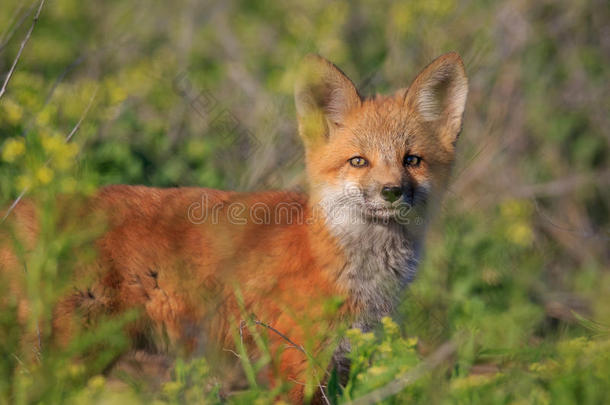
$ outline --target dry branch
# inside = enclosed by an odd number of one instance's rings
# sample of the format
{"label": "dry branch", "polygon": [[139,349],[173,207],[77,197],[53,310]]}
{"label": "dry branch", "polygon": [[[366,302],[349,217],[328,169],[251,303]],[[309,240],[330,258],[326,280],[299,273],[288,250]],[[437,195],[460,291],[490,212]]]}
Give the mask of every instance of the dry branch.
{"label": "dry branch", "polygon": [[26,19],[26,18],[30,16],[34,9],[35,3],[33,3],[30,7],[17,21],[17,18],[25,6],[22,4],[15,12],[13,16],[9,21],[16,21],[13,26],[12,22],[5,30],[0,37],[1,37],[0,44],[0,53],[4,50],[18,29],[22,26]]}
{"label": "dry branch", "polygon": [[44,4],[45,0],[41,0],[38,7],[37,11],[34,17],[31,25],[26,35],[22,41],[20,47],[11,67],[8,73],[0,90],[0,98],[4,95],[7,86],[13,74],[17,64],[24,49],[26,45],[30,38],[34,28],[38,20]]}
{"label": "dry branch", "polygon": [[[306,351],[302,345],[298,345],[285,335],[272,326],[260,321],[255,318],[251,318],[252,322],[257,325],[264,327],[273,332],[279,336],[284,340],[289,343],[290,347],[294,348],[300,351],[306,355],[311,361],[314,358]],[[327,405],[331,405],[330,401],[326,395],[324,388],[321,381],[314,367],[313,371],[318,382],[317,385],[324,400]]]}

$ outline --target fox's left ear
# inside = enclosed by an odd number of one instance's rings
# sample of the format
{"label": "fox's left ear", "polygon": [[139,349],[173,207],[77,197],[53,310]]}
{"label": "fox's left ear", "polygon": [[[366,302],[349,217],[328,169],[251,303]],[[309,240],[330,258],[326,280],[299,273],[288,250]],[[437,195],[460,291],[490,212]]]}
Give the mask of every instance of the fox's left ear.
{"label": "fox's left ear", "polygon": [[462,120],[468,89],[468,82],[461,57],[455,51],[438,57],[419,74],[407,91],[405,98],[405,103],[408,108],[418,113],[423,120],[431,124],[443,143],[447,146],[453,147],[461,130]]}
{"label": "fox's left ear", "polygon": [[307,146],[328,138],[334,130],[342,125],[346,117],[351,110],[360,105],[361,99],[352,81],[337,67],[327,60],[317,55],[310,54],[303,61],[295,87],[295,101],[300,134]]}

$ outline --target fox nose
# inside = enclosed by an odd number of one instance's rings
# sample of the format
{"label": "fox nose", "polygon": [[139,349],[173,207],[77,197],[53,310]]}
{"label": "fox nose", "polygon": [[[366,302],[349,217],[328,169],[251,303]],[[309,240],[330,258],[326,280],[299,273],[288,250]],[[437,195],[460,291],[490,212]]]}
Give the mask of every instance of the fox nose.
{"label": "fox nose", "polygon": [[395,186],[384,186],[382,189],[381,193],[383,198],[391,203],[395,202],[397,200],[402,196],[403,192],[401,187]]}

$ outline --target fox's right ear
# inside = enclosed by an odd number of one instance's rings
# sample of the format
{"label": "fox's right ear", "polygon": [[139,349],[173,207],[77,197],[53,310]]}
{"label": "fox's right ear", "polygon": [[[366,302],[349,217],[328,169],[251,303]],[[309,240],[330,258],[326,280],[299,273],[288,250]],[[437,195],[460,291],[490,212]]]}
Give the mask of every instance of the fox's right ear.
{"label": "fox's right ear", "polygon": [[429,123],[446,146],[453,148],[461,129],[463,116],[468,90],[468,82],[462,60],[458,54],[453,51],[437,58],[420,73],[409,88],[405,96],[405,101],[408,106],[419,114],[424,121]]}
{"label": "fox's right ear", "polygon": [[303,61],[295,86],[295,100],[297,115],[299,123],[299,132],[304,141],[308,144],[328,137],[334,129],[341,126],[346,115],[350,110],[360,105],[361,99],[352,81],[337,67],[327,60],[317,55],[309,54]]}

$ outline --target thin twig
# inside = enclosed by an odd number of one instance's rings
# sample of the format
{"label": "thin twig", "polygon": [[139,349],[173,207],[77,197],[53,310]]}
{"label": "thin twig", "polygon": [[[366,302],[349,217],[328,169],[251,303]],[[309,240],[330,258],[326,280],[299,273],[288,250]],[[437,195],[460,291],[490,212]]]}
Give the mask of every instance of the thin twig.
{"label": "thin twig", "polygon": [[82,54],[76,59],[67,66],[59,75],[54,82],[45,99],[44,105],[48,104],[57,88],[66,75],[73,69],[80,64],[86,59],[86,55]]}
{"label": "thin twig", "polygon": [[8,73],[6,77],[2,87],[0,90],[0,98],[4,95],[7,86],[14,72],[15,68],[26,45],[30,38],[34,28],[38,20],[45,1],[46,0],[41,0],[39,6],[35,15],[32,23],[26,35],[22,41],[18,52]]}
{"label": "thin twig", "polygon": [[25,369],[25,365],[24,363],[15,353],[11,353],[12,356],[17,360],[20,365],[24,367],[25,371],[29,373],[29,369],[28,371],[26,367]]}
{"label": "thin twig", "polygon": [[[272,326],[267,324],[252,317],[252,321],[257,325],[262,326],[270,330],[276,334],[289,343],[291,347],[295,348],[305,354],[309,359],[313,360],[313,357],[306,351],[302,345],[298,345],[285,335]],[[327,397],[320,379],[314,366],[313,370],[315,377],[318,381],[317,385],[324,400],[327,405],[331,405],[330,401]]]}
{"label": "thin twig", "polygon": [[[10,41],[14,34],[19,29],[26,19],[32,13],[35,6],[35,2],[33,2],[30,7],[19,19],[14,26],[12,24],[8,26],[1,36],[0,52],[2,52]],[[15,12],[12,16],[11,21],[16,19],[26,5],[21,5]]]}
{"label": "thin twig", "polygon": [[430,370],[435,368],[452,355],[456,349],[456,344],[450,341],[440,346],[436,351],[417,366],[411,370],[403,374],[384,386],[348,403],[348,405],[372,405],[378,403],[387,398],[400,392],[405,388],[426,374]]}
{"label": "thin twig", "polygon": [[14,201],[8,209],[0,221],[0,224],[4,222],[8,216],[22,199],[28,190],[27,188],[24,188],[17,198]]}
{"label": "thin twig", "polygon": [[540,197],[554,197],[567,194],[580,187],[593,184],[594,185],[605,186],[610,184],[610,170],[604,170],[585,174],[579,174],[562,178],[544,183],[523,186],[514,190],[512,194],[517,197],[521,198]]}
{"label": "thin twig", "polygon": [[238,358],[242,358],[241,357],[239,354],[232,350],[231,349],[223,348],[222,350],[233,354],[234,355]]}
{"label": "thin twig", "polygon": [[[9,20],[9,24],[8,25],[0,35],[0,53],[2,48],[3,44],[6,44],[7,41],[4,39],[11,34],[8,33],[10,32],[14,22],[17,18],[25,6],[24,4],[21,4],[14,12],[12,16]],[[23,16],[21,20],[20,18],[20,23],[23,18]],[[24,14],[27,16],[28,14],[29,13]],[[14,33],[14,28],[13,31]]]}
{"label": "thin twig", "polygon": [[292,341],[292,340],[272,326],[265,323],[256,319],[252,319],[252,321],[256,324],[264,327],[272,331],[290,344],[290,348],[291,347],[295,348],[305,354],[309,357],[309,355],[304,348],[300,345],[298,345]]}
{"label": "thin twig", "polygon": [[[304,382],[300,381],[299,381],[293,378],[287,378],[291,381],[299,385],[306,386],[311,385]],[[320,385],[318,386],[326,388],[326,386],[324,385]]]}
{"label": "thin twig", "polygon": [[244,343],[243,336],[243,329],[246,325],[246,322],[242,320],[240,323],[239,329],[240,341],[241,346],[243,347]]}
{"label": "thin twig", "polygon": [[73,136],[78,130],[83,121],[87,115],[90,109],[97,94],[99,87],[96,87],[90,99],[88,104],[83,113],[76,124],[66,138],[65,143],[69,142]]}
{"label": "thin twig", "polygon": [[40,323],[41,322],[37,321],[36,329],[37,335],[37,339],[38,347],[36,353],[37,357],[40,359],[42,356],[42,341],[40,329]]}
{"label": "thin twig", "polygon": [[589,230],[579,229],[574,227],[570,225],[562,224],[557,223],[552,217],[541,208],[538,200],[534,198],[530,198],[534,205],[535,210],[539,215],[539,217],[545,221],[548,225],[561,231],[571,233],[581,238],[586,239],[593,238],[605,240],[610,240],[610,237],[606,235],[601,235],[596,232]]}

